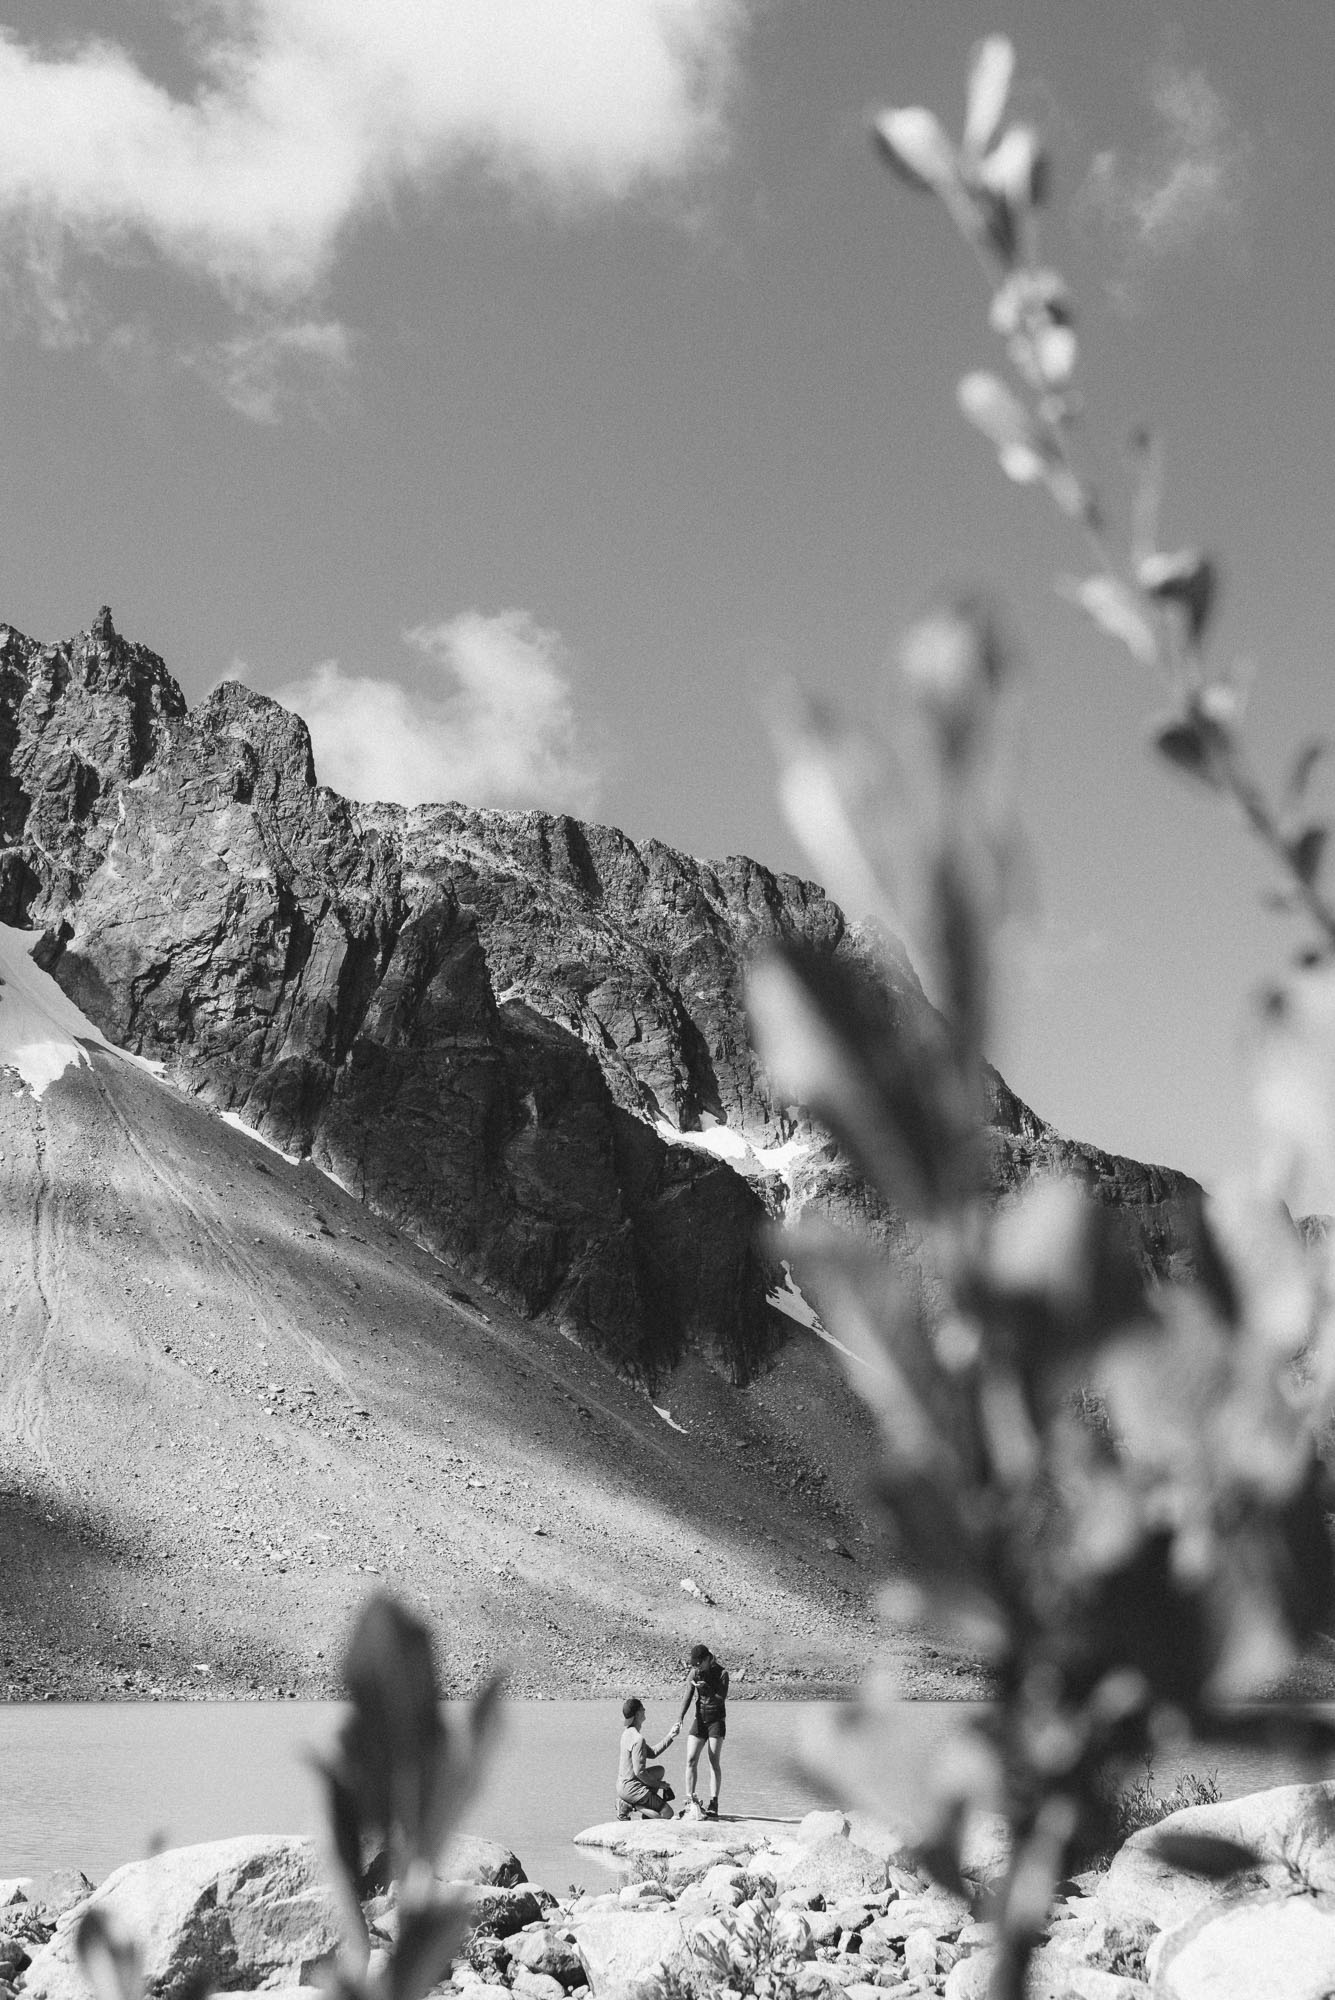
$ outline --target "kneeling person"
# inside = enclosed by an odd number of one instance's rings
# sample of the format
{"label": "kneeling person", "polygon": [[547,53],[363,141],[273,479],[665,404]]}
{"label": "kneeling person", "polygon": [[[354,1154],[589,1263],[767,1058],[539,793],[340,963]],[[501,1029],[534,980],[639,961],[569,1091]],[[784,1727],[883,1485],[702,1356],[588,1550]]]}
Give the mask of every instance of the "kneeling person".
{"label": "kneeling person", "polygon": [[658,1817],[671,1817],[672,1788],[666,1784],[663,1766],[650,1762],[664,1752],[679,1734],[679,1725],[674,1727],[660,1745],[651,1747],[644,1734],[646,1711],[638,1697],[630,1696],[624,1701],[622,1710],[626,1725],[621,1736],[617,1788],[617,1819],[629,1819],[639,1810]]}

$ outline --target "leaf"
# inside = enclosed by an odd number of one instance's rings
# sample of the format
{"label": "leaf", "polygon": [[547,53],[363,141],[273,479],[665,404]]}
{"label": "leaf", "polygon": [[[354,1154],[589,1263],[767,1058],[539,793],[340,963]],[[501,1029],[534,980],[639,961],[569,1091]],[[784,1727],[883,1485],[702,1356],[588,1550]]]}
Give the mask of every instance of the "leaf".
{"label": "leaf", "polygon": [[[1008,654],[995,612],[982,597],[961,594],[918,619],[906,635],[899,654],[900,671],[914,698],[955,738],[961,731],[966,740],[987,724],[998,691],[1007,676]],[[956,742],[953,748],[966,748],[965,742]]]}
{"label": "leaf", "polygon": [[369,1945],[361,1903],[363,1862],[360,1820],[355,1796],[333,1766],[316,1760],[316,1768],[324,1781],[326,1797],[326,1818],[332,1855],[337,1871],[335,1886],[348,1938],[356,1954],[364,1962]]}
{"label": "leaf", "polygon": [[896,1205],[911,1216],[937,1212],[953,1183],[959,1139],[947,1073],[945,1047],[930,1047],[922,1034],[908,1033],[881,992],[848,964],[826,960],[795,946],[771,951],[753,964],[748,981],[748,1005],[758,1048],[779,1097],[803,1107],[827,1126]]}
{"label": "leaf", "polygon": [[974,49],[969,78],[963,144],[967,153],[979,158],[992,145],[1004,116],[1015,67],[1015,50],[1009,39],[1002,35],[992,35],[980,42]]}
{"label": "leaf", "polygon": [[1104,631],[1121,642],[1141,664],[1153,665],[1158,655],[1155,634],[1134,593],[1118,579],[1102,573],[1079,580],[1066,579],[1059,587],[1069,600],[1076,604]]}
{"label": "leaf", "polygon": [[974,371],[964,376],[957,386],[957,402],[964,415],[998,447],[1013,443],[1031,443],[1033,436],[1032,426],[1027,412],[1016,396],[997,376],[986,371]]}
{"label": "leaf", "polygon": [[344,1759],[339,1775],[355,1797],[363,1822],[383,1831],[400,1830],[412,1855],[425,1854],[444,1737],[431,1636],[426,1626],[386,1593],[378,1593],[366,1603],[356,1623],[344,1660],[344,1678],[353,1712],[343,1736]]}
{"label": "leaf", "polygon": [[1126,450],[1134,481],[1131,509],[1131,545],[1133,556],[1138,565],[1155,552],[1163,495],[1163,456],[1159,437],[1144,425],[1135,428],[1128,440]]}
{"label": "leaf", "polygon": [[1157,729],[1154,739],[1156,749],[1179,769],[1211,788],[1220,790],[1224,781],[1226,761],[1231,745],[1228,733],[1221,725],[1197,710],[1192,710],[1183,718],[1175,719]]}
{"label": "leaf", "polygon": [[141,1960],[137,1948],[114,1933],[100,1909],[89,1909],[79,1918],[75,1931],[75,1948],[80,1967],[96,2000],[138,2000],[142,1992]]}
{"label": "leaf", "polygon": [[928,109],[916,106],[885,111],[873,120],[873,134],[883,157],[895,172],[909,185],[918,190],[943,194],[957,183],[959,177],[957,156],[954,147],[935,115]]}
{"label": "leaf", "polygon": [[1048,174],[1046,158],[1038,134],[1031,127],[1017,125],[1010,128],[996,147],[980,165],[977,177],[981,187],[1005,203],[1012,212],[1023,215],[1041,204],[1046,194]]}
{"label": "leaf", "polygon": [[463,1900],[449,1899],[424,1908],[403,1911],[387,1969],[389,2000],[421,2000],[442,1978],[468,1927],[468,1908]]}
{"label": "leaf", "polygon": [[1078,342],[1074,330],[1069,324],[1048,322],[1036,331],[1031,344],[1038,371],[1044,383],[1050,387],[1063,387],[1070,379],[1078,358]]}
{"label": "leaf", "polygon": [[1254,1849],[1221,1836],[1183,1831],[1165,1831],[1153,1834],[1148,1843],[1157,1857],[1169,1865],[1185,1872],[1213,1880],[1222,1880],[1255,1867],[1259,1858]]}
{"label": "leaf", "polygon": [[1046,459],[1025,407],[1007,386],[996,376],[985,371],[975,371],[962,378],[957,389],[957,402],[963,414],[996,446],[1003,471],[1018,483],[1032,483],[1044,476]]}
{"label": "leaf", "polygon": [[1328,826],[1313,823],[1286,844],[1286,852],[1295,874],[1303,884],[1310,887],[1315,881],[1319,872],[1329,834]]}
{"label": "leaf", "polygon": [[1302,802],[1317,764],[1331,752],[1332,745],[1329,739],[1317,738],[1308,740],[1299,749],[1294,758],[1284,790],[1284,811],[1292,811]]}
{"label": "leaf", "polygon": [[1153,553],[1142,557],[1137,569],[1137,581],[1146,593],[1160,601],[1177,605],[1185,614],[1188,638],[1193,646],[1198,646],[1210,621],[1218,590],[1218,572],[1212,557],[1195,550],[1183,550],[1172,554]]}

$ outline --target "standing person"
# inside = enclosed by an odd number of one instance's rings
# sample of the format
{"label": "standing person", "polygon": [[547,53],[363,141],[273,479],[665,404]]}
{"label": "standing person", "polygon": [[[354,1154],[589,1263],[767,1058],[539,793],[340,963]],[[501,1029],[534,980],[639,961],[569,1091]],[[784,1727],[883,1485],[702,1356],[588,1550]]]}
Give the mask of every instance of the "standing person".
{"label": "standing person", "polygon": [[694,1703],[694,1713],[688,1734],[686,1779],[687,1803],[701,1809],[696,1790],[698,1767],[702,1750],[708,1746],[710,1797],[703,1811],[705,1817],[717,1819],[722,1743],[726,1734],[726,1701],[730,1677],[706,1645],[696,1644],[690,1651],[690,1676],[678,1723],[678,1729]]}
{"label": "standing person", "polygon": [[663,1766],[649,1761],[662,1755],[680,1733],[680,1723],[674,1726],[661,1744],[655,1748],[648,1743],[644,1733],[646,1714],[644,1706],[637,1696],[628,1696],[621,1707],[625,1724],[620,1741],[617,1790],[617,1819],[630,1819],[636,1811],[643,1810],[657,1817],[672,1817],[672,1788],[666,1784]]}

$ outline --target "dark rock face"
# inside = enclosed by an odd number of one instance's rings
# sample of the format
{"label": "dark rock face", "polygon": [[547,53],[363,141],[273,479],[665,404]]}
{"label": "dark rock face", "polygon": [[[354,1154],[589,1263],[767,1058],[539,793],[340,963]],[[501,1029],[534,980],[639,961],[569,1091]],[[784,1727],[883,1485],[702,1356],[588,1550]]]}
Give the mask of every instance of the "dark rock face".
{"label": "dark rock face", "polygon": [[[559,815],[354,805],[316,783],[305,724],[275,703],[228,683],[192,712],[158,657],[118,637],[105,610],[88,633],[48,648],[5,630],[0,643],[0,919],[41,929],[40,960],[111,1039],[165,1065],[177,1083],[241,1117],[286,1151],[309,1155],[367,1202],[530,1313],[542,1312],[649,1380],[694,1343],[741,1379],[764,1352],[774,1271],[757,1231],[765,1216],[800,1206],[854,1221],[903,1259],[913,1253],[903,1228],[795,1109],[775,1102],[749,1042],[741,993],[746,958],[774,938],[870,963],[867,943],[818,888],[737,857],[714,865]],[[1084,1171],[1154,1269],[1185,1256],[1200,1190],[1184,1176],[1115,1159],[1061,1138],[996,1080],[996,1179],[1003,1192],[1042,1167]],[[898,947],[878,976],[889,1009],[928,1005]],[[756,1154],[795,1138],[801,1144],[781,1168]],[[727,1127],[733,1163],[708,1150],[712,1127]]]}

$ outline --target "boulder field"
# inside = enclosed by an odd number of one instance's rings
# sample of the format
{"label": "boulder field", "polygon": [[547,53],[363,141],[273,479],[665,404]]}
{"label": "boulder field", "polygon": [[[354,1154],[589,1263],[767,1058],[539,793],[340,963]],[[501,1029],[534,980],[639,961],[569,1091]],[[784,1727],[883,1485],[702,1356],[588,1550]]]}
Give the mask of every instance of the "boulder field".
{"label": "boulder field", "polygon": [[[436,1993],[479,2000],[500,1988],[528,2000],[653,2000],[653,1995],[751,1992],[771,1972],[794,2000],[882,2000],[884,1996],[942,1995],[942,2000],[986,2000],[994,1949],[984,1896],[969,1904],[922,1877],[900,1838],[865,1815],[819,1810],[800,1821],[610,1822],[576,1836],[619,1866],[621,1879],[559,1897],[526,1881],[519,1859],[498,1842],[466,1839],[443,1862],[442,1879],[467,1911],[462,1950]],[[1107,1869],[1083,1874],[1056,1905],[1030,1970],[1029,2000],[1315,2000],[1330,1993],[1335,1957],[1335,1783],[1283,1787],[1217,1805],[1189,1808],[1128,1840]],[[77,1875],[46,1883],[0,1878],[0,2000],[88,2000],[73,1949],[78,1917],[95,1907],[113,1929],[137,1939],[153,2000],[181,2000],[202,1990],[313,1996],[337,1955],[338,1915],[309,1840],[249,1836],[170,1851],[116,1870],[97,1890]],[[1257,1855],[1254,1869],[1226,1884],[1188,1875],[1154,1853],[1159,1830],[1242,1840]],[[386,1963],[397,1929],[393,1890],[371,1894],[362,1907],[372,1941],[372,1971]],[[1005,1862],[994,1828],[983,1828],[968,1877],[981,1892]]]}

